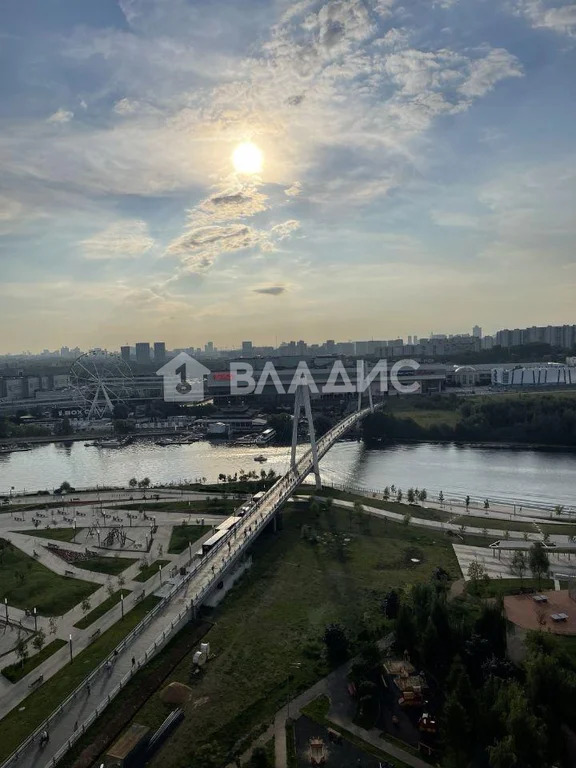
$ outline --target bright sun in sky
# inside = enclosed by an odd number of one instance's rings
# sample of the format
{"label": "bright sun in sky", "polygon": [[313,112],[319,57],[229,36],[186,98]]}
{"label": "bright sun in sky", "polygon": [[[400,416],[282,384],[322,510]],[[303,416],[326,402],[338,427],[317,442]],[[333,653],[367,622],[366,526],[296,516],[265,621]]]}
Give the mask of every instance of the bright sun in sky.
{"label": "bright sun in sky", "polygon": [[233,153],[232,158],[233,164],[236,172],[244,174],[256,174],[261,172],[263,163],[263,155],[258,146],[251,142],[246,142],[237,146]]}

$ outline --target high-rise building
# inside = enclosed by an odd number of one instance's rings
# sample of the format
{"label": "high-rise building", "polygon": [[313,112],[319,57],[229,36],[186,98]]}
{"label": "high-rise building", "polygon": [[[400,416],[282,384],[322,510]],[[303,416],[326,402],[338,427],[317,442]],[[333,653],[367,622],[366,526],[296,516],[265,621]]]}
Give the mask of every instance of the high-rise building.
{"label": "high-rise building", "polygon": [[212,341],[208,341],[205,345],[204,352],[209,355],[214,353],[214,345]]}
{"label": "high-rise building", "polygon": [[146,364],[150,363],[150,344],[147,342],[139,342],[135,344],[136,354],[136,362],[142,364]]}
{"label": "high-rise building", "polygon": [[131,354],[131,350],[130,346],[121,346],[121,356],[122,360],[126,362],[130,362]]}
{"label": "high-rise building", "polygon": [[166,347],[165,342],[154,342],[154,360],[155,364],[163,365],[166,360]]}
{"label": "high-rise building", "polygon": [[482,329],[479,325],[475,325],[472,330],[472,334],[474,338],[482,339]]}
{"label": "high-rise building", "polygon": [[253,352],[253,345],[252,341],[242,341],[242,355],[245,356],[251,356]]}

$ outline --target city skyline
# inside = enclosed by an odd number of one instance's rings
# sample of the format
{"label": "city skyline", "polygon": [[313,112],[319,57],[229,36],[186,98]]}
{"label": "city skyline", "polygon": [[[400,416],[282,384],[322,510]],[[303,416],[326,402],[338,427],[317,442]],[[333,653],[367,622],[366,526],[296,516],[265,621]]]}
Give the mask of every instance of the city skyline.
{"label": "city skyline", "polygon": [[90,4],[69,0],[32,0],[5,9],[2,40],[4,66],[0,75],[0,346],[13,350],[53,348],[66,339],[82,348],[119,345],[125,338],[159,338],[178,348],[189,338],[212,339],[219,347],[249,338],[365,338],[381,327],[391,339],[411,328],[442,328],[449,334],[478,323],[491,328],[568,322],[576,289],[573,201],[576,196],[573,129],[576,105],[569,97],[576,60],[574,16],[563,0],[485,0],[410,0],[250,0],[206,5],[198,0],[102,0]]}

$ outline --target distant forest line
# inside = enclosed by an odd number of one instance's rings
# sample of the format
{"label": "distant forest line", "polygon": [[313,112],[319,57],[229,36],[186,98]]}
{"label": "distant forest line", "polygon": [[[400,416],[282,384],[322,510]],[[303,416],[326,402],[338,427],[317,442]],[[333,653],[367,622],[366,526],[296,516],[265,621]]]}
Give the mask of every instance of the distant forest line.
{"label": "distant forest line", "polygon": [[413,404],[415,409],[421,408],[429,410],[450,411],[450,423],[442,422],[442,413],[437,414],[439,420],[426,426],[401,412],[380,411],[370,415],[363,421],[363,437],[368,445],[397,440],[426,440],[519,443],[576,447],[576,397],[556,395],[530,395],[519,397],[497,396],[464,400],[457,398],[428,398]]}

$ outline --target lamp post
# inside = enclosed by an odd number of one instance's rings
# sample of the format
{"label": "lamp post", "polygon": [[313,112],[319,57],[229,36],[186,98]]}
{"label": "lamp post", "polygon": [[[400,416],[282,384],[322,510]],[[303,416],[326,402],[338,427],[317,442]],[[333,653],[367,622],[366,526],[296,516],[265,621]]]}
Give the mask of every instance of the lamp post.
{"label": "lamp post", "polygon": [[160,584],[162,587],[162,566],[160,563],[159,568],[159,572]]}
{"label": "lamp post", "polygon": [[70,658],[70,662],[74,661],[73,660],[73,651],[72,638],[72,634],[69,634],[69,646]]}
{"label": "lamp post", "polygon": [[190,565],[192,562],[192,544],[190,541],[188,546],[189,550],[189,559]]}
{"label": "lamp post", "polygon": [[8,625],[8,601],[6,596],[4,599],[5,609],[6,622]]}
{"label": "lamp post", "polygon": [[35,607],[34,606],[33,610],[35,626],[35,632],[37,632],[37,608]]}
{"label": "lamp post", "polygon": [[121,600],[120,598],[121,606],[121,612],[122,620],[124,617],[124,596],[122,591],[121,594]]}

